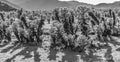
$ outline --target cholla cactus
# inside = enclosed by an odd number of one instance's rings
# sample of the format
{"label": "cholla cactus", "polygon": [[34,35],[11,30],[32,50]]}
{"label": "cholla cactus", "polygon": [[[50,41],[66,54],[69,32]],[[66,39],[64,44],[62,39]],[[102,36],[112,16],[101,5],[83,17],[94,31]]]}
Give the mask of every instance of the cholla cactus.
{"label": "cholla cactus", "polygon": [[0,15],[3,21],[5,21],[3,13],[0,13]]}
{"label": "cholla cactus", "polygon": [[116,17],[114,12],[112,12],[113,18],[113,22],[114,20],[113,25],[114,27],[116,23]]}
{"label": "cholla cactus", "polygon": [[60,22],[59,17],[59,8],[56,8],[53,12],[53,20],[56,20]]}
{"label": "cholla cactus", "polygon": [[99,24],[99,21],[95,15],[91,12],[88,13],[91,18],[93,19],[96,24]]}
{"label": "cholla cactus", "polygon": [[18,15],[18,18],[20,18],[22,14],[23,10],[24,9],[20,8],[22,9],[17,11]]}
{"label": "cholla cactus", "polygon": [[[34,43],[38,42],[42,43],[42,42],[44,43],[42,36],[43,34],[51,36],[51,38],[50,42],[53,42],[52,46],[53,45],[64,46],[63,48],[67,47],[65,48],[71,47],[69,48],[73,49],[77,48],[80,49],[81,46],[84,50],[84,46],[85,48],[87,44],[88,45],[93,44],[90,42],[95,40],[91,40],[92,35],[93,36],[97,37],[96,38],[94,43],[105,40],[105,38],[107,38],[111,36],[115,33],[116,34],[118,34],[119,30],[118,29],[120,29],[117,23],[119,21],[118,17],[119,18],[114,11],[115,10],[109,9],[111,10],[104,10],[94,9],[88,8],[84,6],[80,6],[76,9],[62,8],[57,8],[52,11],[48,12],[49,11],[24,11],[21,9],[14,13],[10,13],[8,17],[7,15],[9,14],[2,12],[4,13],[0,13],[1,18],[0,21],[0,40],[4,39],[2,38],[8,38],[6,39],[10,40],[11,34],[9,33],[13,32],[18,41],[22,42],[23,43],[27,43],[31,42]],[[45,26],[47,25],[43,26],[45,22],[46,25],[47,24],[50,23],[47,26],[51,27],[46,31],[44,32],[42,29],[42,27],[47,27]],[[50,32],[49,33],[45,33],[48,32],[48,31],[50,30]],[[9,27],[12,26],[12,29]],[[47,21],[48,23],[46,23]],[[117,28],[116,27],[117,24]],[[50,44],[49,46],[51,46]]]}

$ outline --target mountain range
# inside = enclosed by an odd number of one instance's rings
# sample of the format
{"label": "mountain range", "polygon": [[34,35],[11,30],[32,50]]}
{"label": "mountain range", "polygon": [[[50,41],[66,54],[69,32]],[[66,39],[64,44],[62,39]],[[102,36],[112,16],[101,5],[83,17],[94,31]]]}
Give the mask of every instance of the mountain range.
{"label": "mountain range", "polygon": [[[111,3],[102,3],[95,5],[81,2],[75,1],[65,1],[51,0],[0,0],[1,1],[5,3],[6,4],[7,4],[12,7],[17,9],[22,8],[26,9],[27,10],[31,10],[46,9],[47,10],[52,9],[58,7],[75,7],[79,5],[90,6],[98,8],[120,8],[120,1],[118,1]],[[0,7],[1,9],[1,4]]]}

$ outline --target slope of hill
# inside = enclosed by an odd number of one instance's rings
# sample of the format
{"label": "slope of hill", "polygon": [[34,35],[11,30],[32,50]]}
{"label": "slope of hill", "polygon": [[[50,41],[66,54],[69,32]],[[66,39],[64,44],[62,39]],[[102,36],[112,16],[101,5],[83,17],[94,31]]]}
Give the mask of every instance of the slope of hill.
{"label": "slope of hill", "polygon": [[29,10],[33,10],[42,9],[48,9],[46,10],[52,9],[58,7],[74,7],[80,5],[84,5],[91,6],[91,4],[84,3],[76,1],[67,1],[69,2],[65,1],[51,0],[28,0],[24,1],[26,0],[21,0],[21,2],[17,2],[17,0],[11,0],[13,1],[7,0],[10,1],[12,3],[13,3],[23,8],[25,8]]}
{"label": "slope of hill", "polygon": [[10,6],[17,9],[18,9],[22,8],[17,5],[8,1],[9,0],[0,0],[1,1]]}
{"label": "slope of hill", "polygon": [[1,1],[0,2],[0,11],[7,11],[16,10],[16,8],[14,8],[7,4]]}

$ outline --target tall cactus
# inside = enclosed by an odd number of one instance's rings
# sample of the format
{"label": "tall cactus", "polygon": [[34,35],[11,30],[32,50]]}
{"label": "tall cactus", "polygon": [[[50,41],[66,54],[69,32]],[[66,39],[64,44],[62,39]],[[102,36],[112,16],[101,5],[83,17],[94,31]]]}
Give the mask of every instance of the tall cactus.
{"label": "tall cactus", "polygon": [[23,9],[21,8],[22,9],[17,11],[18,15],[19,20],[23,12]]}
{"label": "tall cactus", "polygon": [[110,8],[109,11],[110,16],[112,16],[112,10]]}
{"label": "tall cactus", "polygon": [[99,25],[99,21],[95,15],[91,12],[88,12],[89,16],[93,19],[96,24]]}
{"label": "tall cactus", "polygon": [[53,12],[54,16],[53,17],[54,20],[56,20],[60,22],[59,15],[59,9],[57,7]]}
{"label": "tall cactus", "polygon": [[22,15],[21,20],[27,29],[28,28],[29,28],[27,24],[27,19],[26,21],[25,16],[24,18]]}
{"label": "tall cactus", "polygon": [[0,15],[3,21],[5,21],[5,20],[4,16],[1,12]]}
{"label": "tall cactus", "polygon": [[37,29],[36,35],[37,41],[37,42],[41,42],[40,36],[42,35],[42,30],[41,29],[44,24],[44,19],[42,18],[38,24]]}
{"label": "tall cactus", "polygon": [[113,22],[114,20],[113,25],[114,27],[116,23],[116,17],[114,12],[112,12],[113,18]]}

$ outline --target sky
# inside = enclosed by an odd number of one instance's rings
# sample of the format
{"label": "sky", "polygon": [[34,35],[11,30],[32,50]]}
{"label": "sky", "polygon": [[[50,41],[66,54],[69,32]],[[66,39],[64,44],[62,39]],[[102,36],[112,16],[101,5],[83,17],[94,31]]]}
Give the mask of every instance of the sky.
{"label": "sky", "polygon": [[94,4],[105,3],[112,3],[116,1],[120,1],[120,0],[58,0],[61,1],[77,1],[87,3],[92,4],[96,5]]}

